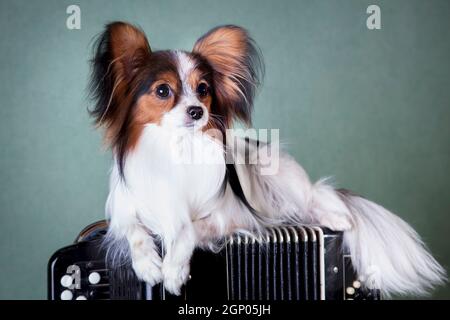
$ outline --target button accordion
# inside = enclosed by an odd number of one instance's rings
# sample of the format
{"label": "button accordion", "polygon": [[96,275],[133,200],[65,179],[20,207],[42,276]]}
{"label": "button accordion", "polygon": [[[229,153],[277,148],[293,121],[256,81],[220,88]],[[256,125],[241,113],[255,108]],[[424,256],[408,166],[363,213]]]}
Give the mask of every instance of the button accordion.
{"label": "button accordion", "polygon": [[218,252],[205,251],[197,249],[192,257],[190,277],[183,289],[181,296],[174,296],[165,291],[163,283],[152,287],[138,280],[129,264],[113,267],[108,262],[102,241],[108,227],[106,221],[99,221],[85,228],[76,239],[75,243],[56,251],[49,260],[48,269],[48,300],[116,300],[120,299],[139,300],[312,300],[337,300],[380,299],[380,293],[378,289],[367,290],[356,277],[350,261],[350,256],[343,251],[343,236],[341,232],[335,232],[319,227],[291,226],[270,228],[263,237],[256,239],[248,235],[236,234],[229,237],[224,247]]}

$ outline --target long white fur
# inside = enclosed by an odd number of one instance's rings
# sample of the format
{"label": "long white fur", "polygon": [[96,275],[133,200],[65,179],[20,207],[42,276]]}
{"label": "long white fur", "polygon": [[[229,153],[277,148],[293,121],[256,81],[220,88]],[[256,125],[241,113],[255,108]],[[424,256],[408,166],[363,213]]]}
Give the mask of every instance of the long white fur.
{"label": "long white fur", "polygon": [[[110,220],[108,240],[132,258],[133,267],[139,277],[152,285],[163,280],[167,290],[179,295],[181,285],[187,280],[191,255],[196,246],[208,246],[218,239],[237,230],[245,230],[257,232],[266,224],[279,224],[286,223],[322,225],[335,230],[345,230],[345,243],[350,251],[355,268],[369,286],[381,288],[384,294],[399,293],[412,293],[421,294],[445,280],[445,271],[425,248],[419,237],[408,224],[382,207],[360,197],[336,191],[325,179],[312,183],[303,168],[289,155],[280,152],[279,172],[275,175],[261,175],[258,165],[241,164],[235,166],[248,202],[260,213],[262,219],[257,219],[232,191],[229,185],[223,185],[226,171],[224,149],[221,143],[193,128],[184,128],[186,109],[192,102],[201,105],[192,92],[187,91],[186,96],[179,104],[163,117],[161,125],[150,124],[145,127],[137,145],[127,156],[124,168],[124,179],[120,178],[117,164],[113,165],[110,182],[110,192],[106,206],[107,215]],[[192,64],[182,53],[176,53],[179,59],[181,80]],[[162,241],[166,252],[162,260],[151,233]],[[244,152],[246,142],[237,138],[238,144],[230,150],[238,154]],[[189,163],[179,162],[180,158],[193,160]],[[257,152],[256,146],[252,152]]]}
{"label": "long white fur", "polygon": [[336,230],[344,230],[344,242],[351,255],[353,265],[367,287],[380,289],[385,297],[389,297],[393,294],[410,294],[425,295],[434,287],[443,283],[446,279],[446,272],[428,251],[417,233],[402,219],[377,204],[348,192],[338,191],[325,179],[312,184],[302,167],[289,156],[281,153],[279,174],[272,176],[258,175],[258,166],[241,165],[237,167],[246,196],[250,203],[262,212],[271,212],[272,219],[274,214],[284,223],[317,224]]}
{"label": "long white fur", "polygon": [[431,255],[417,233],[404,221],[381,206],[358,196],[347,195],[344,200],[348,205],[355,222],[354,228],[344,234],[345,243],[352,255],[352,261],[358,274],[362,275],[367,286],[380,288],[387,298],[392,294],[409,294],[424,295],[430,292],[435,286],[443,283],[446,278],[445,270]]}

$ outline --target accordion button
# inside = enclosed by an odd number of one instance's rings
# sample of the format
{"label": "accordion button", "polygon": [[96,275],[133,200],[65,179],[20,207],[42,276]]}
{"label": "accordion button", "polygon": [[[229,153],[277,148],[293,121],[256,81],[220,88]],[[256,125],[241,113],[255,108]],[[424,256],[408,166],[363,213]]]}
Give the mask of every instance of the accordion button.
{"label": "accordion button", "polygon": [[88,280],[90,284],[97,284],[99,283],[101,278],[99,273],[97,272],[91,272],[93,273],[89,274]]}
{"label": "accordion button", "polygon": [[64,290],[61,294],[60,298],[62,299],[60,300],[72,300],[73,296],[73,293],[69,290]]}
{"label": "accordion button", "polygon": [[359,289],[361,286],[361,282],[359,281],[354,281],[353,283],[353,287],[357,289]]}
{"label": "accordion button", "polygon": [[81,295],[77,297],[76,300],[87,300],[87,298],[85,296]]}
{"label": "accordion button", "polygon": [[62,276],[60,282],[63,287],[68,287],[72,285],[73,281],[73,280],[72,276],[66,275]]}
{"label": "accordion button", "polygon": [[351,287],[347,287],[346,290],[347,294],[351,295],[355,294],[355,288]]}

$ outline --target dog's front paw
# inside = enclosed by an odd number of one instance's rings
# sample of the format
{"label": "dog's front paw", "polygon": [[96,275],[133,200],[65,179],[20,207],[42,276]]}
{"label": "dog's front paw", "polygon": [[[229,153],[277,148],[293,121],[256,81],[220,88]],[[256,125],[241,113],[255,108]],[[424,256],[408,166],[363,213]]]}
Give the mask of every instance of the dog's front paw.
{"label": "dog's front paw", "polygon": [[338,214],[334,214],[330,213],[332,214],[325,214],[319,217],[318,221],[320,225],[328,228],[334,231],[344,231],[349,230],[352,228],[352,224],[350,219],[349,216],[345,215]]}
{"label": "dog's front paw", "polygon": [[178,264],[174,263],[167,259],[164,259],[162,269],[163,278],[164,282],[164,286],[167,291],[175,295],[180,295],[181,291],[181,287],[185,284],[188,279],[190,270],[190,266],[189,261],[182,264]]}
{"label": "dog's front paw", "polygon": [[147,283],[151,286],[153,286],[161,282],[163,277],[161,270],[161,263],[162,265],[161,258],[157,255],[144,255],[133,259],[132,266],[135,272],[137,277],[141,280]]}

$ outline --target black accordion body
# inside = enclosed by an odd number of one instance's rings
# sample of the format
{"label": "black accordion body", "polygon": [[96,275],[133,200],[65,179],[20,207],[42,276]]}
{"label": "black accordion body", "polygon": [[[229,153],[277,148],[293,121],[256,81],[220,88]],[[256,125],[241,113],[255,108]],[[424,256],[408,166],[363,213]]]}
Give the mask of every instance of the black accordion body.
{"label": "black accordion body", "polygon": [[196,250],[191,261],[191,271],[189,279],[180,296],[173,296],[164,290],[164,284],[159,284],[152,287],[137,279],[130,265],[125,265],[113,268],[108,263],[102,241],[107,229],[107,221],[100,221],[85,228],[80,234],[74,244],[61,249],[54,253],[48,264],[48,300],[117,300],[121,299],[138,300],[208,300],[212,301],[241,300],[337,300],[380,299],[379,290],[364,290],[360,281],[356,279],[349,256],[343,250],[343,237],[341,233],[318,227],[280,227],[268,229],[264,238],[256,239],[250,236],[239,234],[229,237],[223,249],[216,253],[210,251]]}

